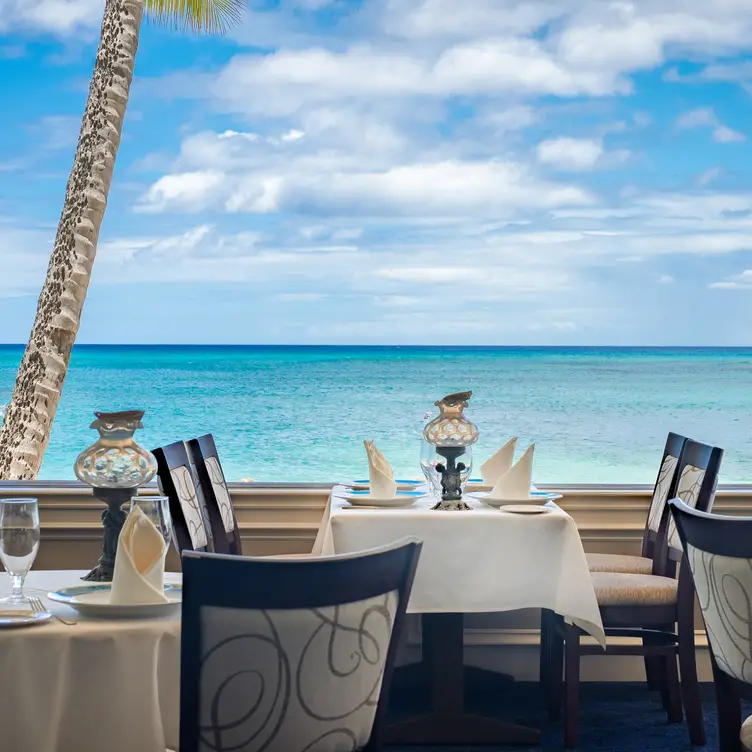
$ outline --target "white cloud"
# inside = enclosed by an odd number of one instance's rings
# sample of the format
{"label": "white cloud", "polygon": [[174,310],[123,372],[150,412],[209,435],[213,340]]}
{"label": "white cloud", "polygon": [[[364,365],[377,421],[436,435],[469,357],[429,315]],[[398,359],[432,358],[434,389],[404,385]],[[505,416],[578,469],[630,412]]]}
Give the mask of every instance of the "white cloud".
{"label": "white cloud", "polygon": [[713,182],[723,174],[723,169],[718,166],[708,168],[708,169],[698,176],[696,183],[698,186],[703,187]]}
{"label": "white cloud", "polygon": [[562,169],[576,171],[593,169],[603,154],[603,147],[601,142],[596,140],[568,138],[559,138],[541,142],[537,148],[537,157],[540,162]]}
{"label": "white cloud", "polygon": [[283,213],[298,215],[365,217],[373,216],[428,217],[485,216],[499,218],[532,208],[587,204],[593,198],[579,186],[545,180],[524,164],[512,161],[447,159],[436,161],[409,161],[394,145],[374,154],[365,144],[365,151],[320,152],[314,136],[306,140],[306,150],[297,150],[303,139],[279,144],[273,139],[249,139],[240,134],[202,134],[186,138],[175,171],[157,180],[140,199],[141,212],[216,210],[262,214]]}
{"label": "white cloud", "polygon": [[699,108],[683,113],[677,120],[677,127],[684,129],[690,129],[700,127],[705,127],[712,128],[712,134],[713,140],[719,143],[725,143],[742,142],[746,140],[745,134],[735,131],[721,123],[713,109],[705,107],[706,108]]}
{"label": "white cloud", "polygon": [[746,136],[742,133],[732,130],[726,126],[720,125],[713,132],[713,140],[719,143],[737,143],[746,141]]}
{"label": "white cloud", "polygon": [[104,6],[102,0],[0,0],[0,31],[14,29],[30,30],[66,36],[83,29],[93,29],[101,25]]}
{"label": "white cloud", "polygon": [[712,289],[749,290],[752,290],[752,270],[745,270],[739,274],[728,278],[724,281],[715,282],[708,285]]}

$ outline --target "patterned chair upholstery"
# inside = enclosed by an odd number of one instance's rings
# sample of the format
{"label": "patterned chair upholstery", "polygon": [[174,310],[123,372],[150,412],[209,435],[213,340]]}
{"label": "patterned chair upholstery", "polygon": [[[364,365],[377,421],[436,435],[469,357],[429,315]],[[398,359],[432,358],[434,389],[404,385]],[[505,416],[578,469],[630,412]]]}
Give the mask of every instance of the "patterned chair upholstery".
{"label": "patterned chair upholstery", "polygon": [[187,449],[193,464],[205,504],[215,552],[237,555],[242,554],[242,544],[234,508],[213,436],[208,434],[187,441]]}
{"label": "patterned chair upholstery", "polygon": [[752,518],[719,516],[697,511],[680,499],[670,502],[678,537],[682,542],[704,620],[711,654],[718,710],[720,752],[739,752],[744,749],[752,749],[752,718],[741,724],[741,698],[752,699]]}
{"label": "patterned chair upholstery", "polygon": [[159,487],[169,499],[174,532],[178,551],[190,550],[197,551],[213,551],[213,543],[210,528],[207,522],[208,517],[203,498],[195,479],[194,472],[187,450],[182,441],[151,450],[157,461]]}
{"label": "patterned chair upholstery", "polygon": [[654,564],[654,556],[665,533],[665,517],[667,510],[667,501],[674,496],[676,488],[678,463],[686,438],[674,433],[669,433],[667,438],[659,471],[652,496],[644,533],[641,556],[603,553],[586,553],[588,565],[591,572],[611,572],[649,575],[655,573]]}
{"label": "patterned chair upholstery", "polygon": [[743,722],[740,732],[740,739],[743,752],[752,752],[752,715]]}
{"label": "patterned chair upholstery", "polygon": [[382,747],[386,702],[398,642],[421,545],[416,539],[405,539],[390,546],[354,555],[287,560],[191,553],[184,554],[183,613],[182,627],[180,752],[235,750],[242,752],[374,752]]}

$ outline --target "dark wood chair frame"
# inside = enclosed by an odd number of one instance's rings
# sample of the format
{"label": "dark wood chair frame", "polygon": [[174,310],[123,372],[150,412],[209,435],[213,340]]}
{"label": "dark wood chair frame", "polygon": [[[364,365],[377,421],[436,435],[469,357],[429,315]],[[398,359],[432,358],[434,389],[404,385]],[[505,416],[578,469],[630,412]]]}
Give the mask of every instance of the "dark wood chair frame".
{"label": "dark wood chair frame", "polygon": [[[561,621],[553,611],[544,608],[541,613],[540,642],[540,668],[539,672],[540,682],[547,699],[549,719],[555,721],[560,716],[561,699],[555,688],[550,688],[549,670],[552,666],[554,643],[556,639],[556,630]],[[664,566],[659,557],[663,550],[667,529],[663,516],[658,530],[654,531],[649,526],[650,513],[655,500],[651,498],[651,507],[645,522],[641,552],[641,557],[653,559],[653,574],[661,574]],[[687,438],[669,431],[662,455],[655,486],[657,486],[664,463],[668,456],[680,458]],[[644,660],[648,689],[657,689],[661,688],[661,679],[660,658],[652,655],[646,655]],[[678,461],[668,491],[667,499],[674,497],[679,475]],[[668,514],[665,508],[662,515]]]}
{"label": "dark wood chair frame", "polygon": [[[752,518],[746,517],[715,515],[693,509],[678,499],[669,502],[683,547],[689,545],[704,552],[735,558],[752,559]],[[752,685],[733,677],[719,667],[714,657],[710,635],[707,639],[711,645],[710,655],[714,681],[718,720],[719,752],[742,752],[743,748],[740,738],[740,728],[742,723],[741,700],[752,700]],[[691,579],[691,572],[684,556],[682,563],[682,577],[685,568]]]}
{"label": "dark wood chair frame", "polygon": [[241,537],[234,508],[231,504],[234,525],[231,533],[225,530],[220,510],[220,504],[215,492],[206,463],[207,458],[215,457],[224,481],[224,475],[215,442],[211,433],[200,437],[192,439],[187,442],[187,448],[200,485],[208,516],[213,542],[214,552],[235,555],[242,555],[242,548]]}
{"label": "dark wood chair frame", "polygon": [[[192,465],[185,444],[181,441],[151,450],[157,461],[159,481],[163,492],[169,499],[170,512],[172,519],[175,541],[179,552],[195,549],[190,536],[188,525],[176,487],[170,471],[184,465],[194,479]],[[196,550],[203,552],[212,551],[212,543],[209,528],[205,525],[207,532],[207,545]],[[201,489],[196,484],[197,500],[205,521],[205,516],[203,512],[203,501],[201,495]]]}
{"label": "dark wood chair frame", "polygon": [[387,705],[398,645],[405,621],[406,610],[422,546],[416,538],[405,538],[388,548],[337,556],[302,559],[272,559],[189,552],[183,552],[183,593],[182,602],[180,744],[180,752],[198,752],[200,739],[199,718],[201,657],[200,640],[200,611],[203,606],[254,609],[295,609],[318,608],[363,600],[396,590],[399,598],[371,735],[362,752],[380,752],[385,742]]}
{"label": "dark wood chair frame", "polygon": [[[608,645],[605,655],[654,656],[661,660],[660,691],[669,722],[682,722],[682,703],[686,713],[691,744],[703,746],[706,738],[697,674],[694,635],[694,586],[687,567],[683,567],[679,577],[677,603],[669,606],[601,606],[600,611],[607,637],[642,637],[642,645]],[[566,748],[576,748],[579,735],[579,693],[580,659],[582,655],[604,655],[601,646],[581,644],[582,630],[557,616],[549,671],[552,677],[561,676],[560,670],[563,662],[564,684],[551,678],[552,709],[560,708],[563,695],[565,714],[564,740]],[[706,470],[697,499],[697,507],[704,511],[712,506],[723,453],[722,449],[687,440],[678,463],[678,477],[688,464]],[[659,576],[671,576],[671,562],[682,556],[668,548],[666,529],[670,512],[667,504],[661,524],[662,551],[658,551]],[[680,685],[677,667],[677,655],[683,679]]]}

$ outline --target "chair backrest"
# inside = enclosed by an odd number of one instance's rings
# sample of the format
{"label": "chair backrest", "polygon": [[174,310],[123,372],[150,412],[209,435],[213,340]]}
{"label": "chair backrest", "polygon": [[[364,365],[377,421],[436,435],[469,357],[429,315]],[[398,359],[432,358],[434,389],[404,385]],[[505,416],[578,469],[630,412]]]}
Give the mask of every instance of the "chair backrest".
{"label": "chair backrest", "polygon": [[687,438],[678,434],[669,431],[664,448],[660,467],[654,488],[643,538],[642,557],[655,558],[660,548],[661,532],[665,530],[665,517],[668,513],[667,506],[668,500],[674,496],[679,475],[678,473],[679,459]]}
{"label": "chair backrest", "polygon": [[205,752],[222,749],[244,752],[287,752],[318,749],[377,750],[383,742],[386,704],[399,639],[421,547],[419,540],[406,538],[386,547],[349,555],[286,560],[185,552],[183,556],[180,752]]}
{"label": "chair backrest", "polygon": [[752,685],[752,518],[713,515],[709,513],[695,510],[680,499],[670,501],[671,512],[684,548],[702,613],[713,658],[718,669],[736,679]]}
{"label": "chair backrest", "polygon": [[193,464],[205,504],[211,530],[215,552],[237,555],[242,554],[242,544],[233,504],[222,468],[214,439],[211,434],[187,441],[187,448]]}
{"label": "chair backrest", "polygon": [[195,482],[193,470],[187,450],[182,441],[151,450],[157,460],[159,488],[170,499],[170,511],[178,550],[212,551],[211,540],[205,518],[203,501]]}
{"label": "chair backrest", "polygon": [[[710,511],[714,500],[723,453],[722,449],[688,439],[684,445],[678,465],[678,479],[676,485],[676,496],[690,507],[703,512]],[[673,574],[676,562],[682,561],[683,549],[673,516],[669,514],[667,521],[666,544],[666,557],[669,568],[668,574]]]}

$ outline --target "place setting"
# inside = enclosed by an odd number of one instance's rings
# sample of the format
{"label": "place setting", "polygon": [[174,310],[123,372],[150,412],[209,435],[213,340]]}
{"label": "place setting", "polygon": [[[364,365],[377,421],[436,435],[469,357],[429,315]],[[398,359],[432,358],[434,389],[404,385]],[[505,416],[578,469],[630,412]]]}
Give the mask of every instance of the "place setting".
{"label": "place setting", "polygon": [[541,514],[555,510],[551,502],[561,498],[561,494],[540,491],[532,484],[532,474],[535,444],[531,444],[515,463],[514,456],[517,438],[511,439],[486,462],[481,468],[484,478],[493,477],[490,473],[495,471],[497,479],[490,491],[480,491],[468,492],[468,496],[479,500],[485,505],[506,513],[523,514]]}
{"label": "place setting", "polygon": [[366,483],[362,481],[353,483],[344,495],[347,502],[342,508],[351,509],[401,508],[411,506],[418,499],[426,496],[426,492],[416,488],[422,483],[418,481],[399,481],[394,479],[394,471],[389,463],[373,441],[365,440],[364,445],[368,461],[369,479]]}
{"label": "place setting", "polygon": [[64,587],[46,594],[49,600],[67,605],[86,617],[112,619],[149,618],[173,615],[180,609],[182,598],[182,585],[175,583],[165,583],[165,559],[172,540],[172,529],[168,497],[133,497],[131,507],[119,536],[112,583],[102,582]]}

